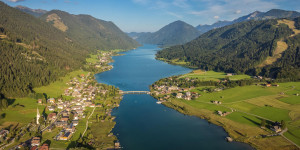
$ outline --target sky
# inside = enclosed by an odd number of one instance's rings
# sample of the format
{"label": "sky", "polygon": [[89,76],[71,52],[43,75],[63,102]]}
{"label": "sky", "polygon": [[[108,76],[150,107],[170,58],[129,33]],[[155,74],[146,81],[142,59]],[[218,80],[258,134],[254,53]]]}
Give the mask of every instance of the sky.
{"label": "sky", "polygon": [[74,14],[88,14],[100,19],[114,22],[119,28],[125,32],[154,32],[166,25],[172,22],[179,20],[185,21],[185,22],[194,26],[201,24],[210,24],[222,20],[232,20],[256,11],[260,11],[265,12],[271,9],[277,9],[292,10],[300,12],[300,0],[1,0],[11,6],[15,6],[20,5],[35,9],[41,9],[48,10],[58,9]]}

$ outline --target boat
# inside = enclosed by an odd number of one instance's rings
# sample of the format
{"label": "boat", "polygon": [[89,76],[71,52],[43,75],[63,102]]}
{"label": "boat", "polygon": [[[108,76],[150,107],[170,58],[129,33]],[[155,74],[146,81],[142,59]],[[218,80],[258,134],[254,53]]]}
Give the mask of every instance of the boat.
{"label": "boat", "polygon": [[163,103],[160,101],[155,102],[158,104],[159,104]]}

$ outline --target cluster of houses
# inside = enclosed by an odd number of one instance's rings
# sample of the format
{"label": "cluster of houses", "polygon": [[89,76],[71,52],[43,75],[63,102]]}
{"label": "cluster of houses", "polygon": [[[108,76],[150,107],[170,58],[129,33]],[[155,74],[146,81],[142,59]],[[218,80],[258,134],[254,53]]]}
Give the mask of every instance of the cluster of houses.
{"label": "cluster of houses", "polygon": [[96,65],[95,63],[95,68],[101,69],[100,68],[103,70],[108,70],[112,69],[113,66],[109,65],[107,65],[109,61],[110,62],[111,61],[111,57],[109,56],[112,56],[112,52],[101,52],[101,53],[98,57],[99,61]]}
{"label": "cluster of houses", "polygon": [[233,112],[227,112],[217,111],[217,114],[221,116],[226,116],[230,114],[231,113]]}
{"label": "cluster of houses", "polygon": [[2,129],[0,132],[0,137],[1,139],[5,139],[6,137],[9,133],[9,131],[7,130]]}
{"label": "cluster of houses", "polygon": [[[199,94],[194,92],[190,92],[191,89],[193,89],[193,87],[189,88],[180,88],[176,86],[168,86],[164,85],[158,86],[159,85],[154,85],[153,88],[155,90],[151,93],[156,96],[157,96],[161,94],[169,94],[176,93],[176,98],[188,100],[191,100],[193,98],[198,98],[200,96]],[[170,95],[167,95],[163,98],[165,99],[169,99],[170,97]]]}
{"label": "cluster of houses", "polygon": [[[58,110],[58,114],[54,112],[48,115],[47,120],[52,123],[48,128],[48,132],[49,131],[56,127],[63,128],[55,138],[57,140],[69,140],[76,131],[76,127],[78,124],[80,119],[85,117],[84,111],[86,107],[102,107],[102,105],[95,105],[92,100],[96,97],[96,93],[100,93],[105,94],[108,90],[103,90],[96,86],[89,84],[92,80],[88,79],[89,74],[86,76],[81,74],[81,83],[77,78],[73,78],[70,82],[66,83],[71,86],[65,90],[65,95],[75,97],[69,101],[64,101],[61,99],[49,98],[47,101],[48,106],[47,107],[48,111],[53,111]],[[40,100],[37,102],[40,103]]]}
{"label": "cluster of houses", "polygon": [[49,150],[49,145],[47,143],[41,144],[41,138],[39,137],[34,137],[29,140],[18,145],[17,148],[18,149],[24,149],[28,147],[31,149],[29,150]]}

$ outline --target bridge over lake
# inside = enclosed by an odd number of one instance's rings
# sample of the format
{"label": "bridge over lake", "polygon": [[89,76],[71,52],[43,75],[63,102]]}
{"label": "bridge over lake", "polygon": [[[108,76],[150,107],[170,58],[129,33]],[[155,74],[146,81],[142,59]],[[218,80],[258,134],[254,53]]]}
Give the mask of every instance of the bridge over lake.
{"label": "bridge over lake", "polygon": [[121,94],[150,94],[150,91],[120,91]]}

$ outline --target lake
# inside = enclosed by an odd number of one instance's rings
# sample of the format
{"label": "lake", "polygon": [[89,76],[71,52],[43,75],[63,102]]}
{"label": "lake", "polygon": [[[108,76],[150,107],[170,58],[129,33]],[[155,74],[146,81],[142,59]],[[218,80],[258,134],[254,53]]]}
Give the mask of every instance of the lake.
{"label": "lake", "polygon": [[[182,114],[161,104],[157,104],[155,99],[149,95],[143,94],[128,95],[124,95],[124,97],[120,104],[120,107],[114,109],[112,115],[117,117],[115,118],[116,124],[113,132],[119,140],[124,150],[135,150],[186,149],[221,149],[226,150],[253,149],[247,144],[235,142],[229,143],[224,140],[227,135],[223,128],[209,123],[205,120],[195,117]],[[184,74],[192,71],[191,69],[180,66],[171,65],[155,59],[155,54],[160,49],[153,45],[145,45],[134,50],[123,52],[124,56],[114,56],[113,68],[112,70],[95,75],[98,82],[116,86],[117,87],[124,91],[145,91],[149,90],[149,85],[160,79],[174,75]]]}

